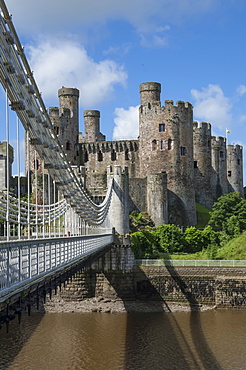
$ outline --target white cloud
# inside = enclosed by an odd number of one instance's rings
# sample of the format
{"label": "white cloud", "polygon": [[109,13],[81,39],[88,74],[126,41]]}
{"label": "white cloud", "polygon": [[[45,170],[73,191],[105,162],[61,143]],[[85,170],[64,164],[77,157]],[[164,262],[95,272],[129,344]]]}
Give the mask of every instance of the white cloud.
{"label": "white cloud", "polygon": [[42,41],[35,46],[31,46],[27,48],[31,66],[34,71],[34,76],[41,91],[44,91],[44,99],[57,98],[57,91],[61,86],[72,87],[77,87],[80,91],[80,101],[82,105],[87,107],[104,101],[110,98],[114,90],[114,85],[119,84],[124,85],[127,79],[127,74],[123,67],[111,60],[107,59],[97,62],[88,56],[87,52],[83,46],[71,40],[53,40],[49,41]]}
{"label": "white cloud", "polygon": [[242,84],[238,86],[236,90],[237,94],[240,96],[244,95],[246,92],[246,85],[242,85]]}
{"label": "white cloud", "polygon": [[200,120],[210,122],[214,126],[222,130],[229,128],[232,120],[232,116],[230,112],[232,107],[232,105],[229,98],[225,96],[222,89],[218,85],[210,84],[205,88],[200,91],[193,89],[191,90],[191,94],[194,101],[193,105],[194,107],[194,118]]}
{"label": "white cloud", "polygon": [[139,134],[139,123],[138,119],[139,115],[139,106],[133,107],[132,106],[127,110],[123,108],[116,108],[115,111],[116,118],[114,120],[115,126],[113,132],[113,140],[126,139],[137,139],[137,138]]}
{"label": "white cloud", "polygon": [[122,20],[127,22],[133,26],[141,35],[155,32],[154,30],[167,22],[178,22],[186,18],[189,20],[198,15],[206,13],[214,9],[221,0],[205,0],[201,1],[193,0],[133,0],[118,1],[112,0],[103,0],[105,1],[92,0],[88,1],[84,0],[51,0],[34,1],[28,0],[8,0],[7,3],[9,10],[13,15],[14,22],[19,30],[30,37],[31,33],[34,37],[36,33],[46,33],[53,32],[66,34],[74,31],[78,33],[90,25],[98,26],[103,25],[110,20]]}

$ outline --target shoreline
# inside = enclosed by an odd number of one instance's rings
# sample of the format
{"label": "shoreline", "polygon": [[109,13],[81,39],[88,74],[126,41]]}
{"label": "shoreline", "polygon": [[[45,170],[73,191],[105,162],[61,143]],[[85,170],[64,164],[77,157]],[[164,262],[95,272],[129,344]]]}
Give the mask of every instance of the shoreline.
{"label": "shoreline", "polygon": [[65,301],[58,297],[53,297],[52,299],[47,301],[43,306],[42,312],[49,313],[83,313],[87,312],[110,313],[135,313],[166,312],[183,312],[200,311],[200,312],[209,310],[216,309],[216,306],[196,305],[191,305],[183,303],[174,302],[154,301],[140,301],[136,300],[128,301],[123,301],[120,299],[109,299],[101,297],[97,297],[89,298],[79,301]]}

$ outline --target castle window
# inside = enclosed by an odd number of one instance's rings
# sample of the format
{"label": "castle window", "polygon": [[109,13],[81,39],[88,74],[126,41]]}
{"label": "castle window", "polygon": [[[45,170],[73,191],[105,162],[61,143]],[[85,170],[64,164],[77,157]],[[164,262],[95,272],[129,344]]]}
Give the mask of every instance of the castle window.
{"label": "castle window", "polygon": [[168,139],[168,150],[171,150],[172,148],[172,139]]}
{"label": "castle window", "polygon": [[159,124],[159,132],[165,132],[165,124]]}
{"label": "castle window", "polygon": [[160,142],[160,149],[163,150],[164,148],[164,143],[162,139]]}
{"label": "castle window", "polygon": [[180,154],[181,156],[185,156],[186,154],[186,147],[182,146],[180,148]]}
{"label": "castle window", "polygon": [[157,141],[154,139],[152,142],[152,151],[156,150],[157,145]]}
{"label": "castle window", "polygon": [[66,143],[66,150],[71,150],[71,146],[69,141],[67,142]]}
{"label": "castle window", "polygon": [[208,147],[211,147],[211,140],[208,140]]}
{"label": "castle window", "polygon": [[58,126],[54,126],[54,130],[55,130],[57,137],[60,133],[60,128]]}
{"label": "castle window", "polygon": [[37,159],[35,160],[34,161],[34,169],[37,170],[39,169],[39,160]]}
{"label": "castle window", "polygon": [[237,159],[237,164],[240,165],[240,159]]}
{"label": "castle window", "polygon": [[220,158],[223,158],[224,156],[224,152],[222,151],[220,151]]}
{"label": "castle window", "polygon": [[103,161],[103,155],[101,151],[101,149],[98,153],[97,158],[99,162]]}
{"label": "castle window", "polygon": [[148,103],[148,109],[151,109],[151,105],[152,104]]}
{"label": "castle window", "polygon": [[114,149],[111,151],[111,159],[112,161],[116,161],[116,153]]}
{"label": "castle window", "polygon": [[228,171],[228,177],[231,177],[231,173],[232,175],[231,171]]}
{"label": "castle window", "polygon": [[85,163],[88,162],[89,158],[88,156],[88,152],[86,151],[85,150],[84,157],[84,161]]}
{"label": "castle window", "polygon": [[194,161],[194,168],[198,168],[198,166],[197,161]]}
{"label": "castle window", "polygon": [[128,150],[129,149],[125,150],[125,160],[129,160],[129,154],[130,154]]}

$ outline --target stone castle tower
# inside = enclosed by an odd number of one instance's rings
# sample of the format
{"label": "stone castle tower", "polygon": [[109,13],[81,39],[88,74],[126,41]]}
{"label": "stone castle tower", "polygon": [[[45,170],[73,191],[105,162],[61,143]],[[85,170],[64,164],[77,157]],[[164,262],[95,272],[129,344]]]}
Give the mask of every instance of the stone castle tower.
{"label": "stone castle tower", "polygon": [[[160,225],[164,223],[175,223],[179,225],[196,225],[196,202],[210,208],[219,196],[232,191],[239,191],[243,197],[243,172],[242,147],[238,145],[226,145],[226,139],[221,137],[217,138],[211,136],[211,127],[210,123],[203,122],[199,124],[193,121],[193,110],[191,104],[179,100],[175,106],[172,100],[166,100],[164,106],[160,105],[161,84],[154,82],[149,82],[140,84],[139,131],[139,136],[138,140],[107,141],[105,136],[100,132],[100,112],[96,110],[84,110],[84,138],[79,132],[78,101],[79,93],[77,89],[63,87],[58,91],[59,101],[59,107],[50,107],[50,117],[55,131],[71,164],[78,167],[83,175],[83,182],[94,201],[101,202],[106,194],[107,186],[107,174],[113,166],[127,167],[129,194],[127,207],[129,211],[136,210],[143,212],[148,212],[155,224]],[[31,149],[30,165],[33,172],[34,155]]]}
{"label": "stone castle tower", "polygon": [[165,106],[161,106],[160,99],[161,85],[158,83],[142,83],[140,87],[139,129],[139,139],[140,177],[144,178],[151,173],[156,173],[165,172],[167,175],[167,183],[169,206],[169,220],[175,208],[175,214],[176,222],[179,214],[183,217],[184,213],[188,224],[196,224],[195,199],[193,157],[193,114],[191,104],[179,101],[175,107],[172,100],[166,100]]}
{"label": "stone castle tower", "polygon": [[[58,90],[59,103],[59,107],[50,107],[49,112],[50,118],[53,125],[53,129],[58,137],[69,162],[73,165],[78,165],[78,161],[79,153],[78,149],[79,135],[79,119],[78,108],[79,90],[72,88],[66,88],[64,87]],[[43,170],[42,167],[42,161],[36,152],[36,163],[35,160],[35,143],[30,142],[30,159],[29,164],[31,173],[35,173],[35,164],[38,174],[41,174]],[[25,155],[26,165],[26,174],[27,172],[27,162],[28,158],[27,151],[27,136],[26,138],[25,147],[26,157]]]}

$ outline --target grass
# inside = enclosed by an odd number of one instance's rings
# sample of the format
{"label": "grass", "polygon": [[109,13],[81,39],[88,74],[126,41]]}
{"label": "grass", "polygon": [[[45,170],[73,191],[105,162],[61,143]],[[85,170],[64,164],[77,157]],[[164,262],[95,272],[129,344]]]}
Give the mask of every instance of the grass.
{"label": "grass", "polygon": [[224,246],[218,249],[217,256],[216,260],[217,259],[236,260],[246,260],[246,231],[239,236],[238,237],[231,240]]}

